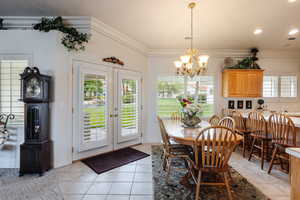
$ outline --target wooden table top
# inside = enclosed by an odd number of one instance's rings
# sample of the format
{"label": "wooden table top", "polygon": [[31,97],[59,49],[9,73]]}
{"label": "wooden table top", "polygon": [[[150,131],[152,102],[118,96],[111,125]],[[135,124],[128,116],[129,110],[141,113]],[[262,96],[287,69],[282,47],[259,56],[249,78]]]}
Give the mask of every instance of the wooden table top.
{"label": "wooden table top", "polygon": [[[174,140],[179,143],[188,145],[192,145],[197,136],[199,135],[200,131],[210,126],[209,122],[205,121],[203,121],[199,124],[200,126],[200,128],[184,128],[181,123],[170,120],[164,120],[165,126],[168,134],[170,138],[171,138]],[[237,141],[241,141],[243,138],[242,136],[237,134]]]}

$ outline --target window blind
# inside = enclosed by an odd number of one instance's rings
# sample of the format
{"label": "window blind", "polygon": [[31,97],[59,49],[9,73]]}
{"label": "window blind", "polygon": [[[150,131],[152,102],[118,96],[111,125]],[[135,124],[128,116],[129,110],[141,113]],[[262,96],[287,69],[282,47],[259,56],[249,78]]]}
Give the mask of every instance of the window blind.
{"label": "window blind", "polygon": [[297,97],[297,77],[295,76],[281,76],[280,79],[280,85],[281,97]]}
{"label": "window blind", "polygon": [[263,83],[263,97],[278,97],[278,91],[279,77],[277,76],[264,76]]}
{"label": "window blind", "polygon": [[20,97],[20,79],[19,75],[23,72],[24,68],[28,66],[28,60],[0,60],[0,111],[1,113],[10,114],[10,113],[15,115],[15,119],[9,122],[12,124],[18,124],[22,125],[24,120],[24,106],[23,102],[19,101]]}

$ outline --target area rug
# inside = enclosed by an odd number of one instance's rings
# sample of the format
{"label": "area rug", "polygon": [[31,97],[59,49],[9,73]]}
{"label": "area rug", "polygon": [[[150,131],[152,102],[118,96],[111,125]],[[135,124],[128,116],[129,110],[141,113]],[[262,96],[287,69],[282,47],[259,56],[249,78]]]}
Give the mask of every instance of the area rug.
{"label": "area rug", "polygon": [[[178,170],[173,170],[170,174],[170,184],[166,183],[166,172],[163,171],[161,167],[162,160],[161,158],[162,150],[162,146],[156,145],[152,147],[152,167],[153,173],[154,195],[155,200],[195,200],[195,193],[192,189],[188,189],[179,183],[182,177],[185,175],[186,171]],[[233,177],[232,192],[235,200],[269,200],[266,196],[250,183],[236,171],[231,167],[232,179]],[[201,200],[224,200],[228,199],[227,194],[226,188],[222,186],[207,186],[201,185]],[[215,175],[207,175],[203,177],[205,181],[214,180],[220,178]],[[182,160],[175,160],[174,163],[177,167],[184,168],[184,164]]]}
{"label": "area rug", "polygon": [[58,185],[58,179],[56,174],[54,170],[47,172],[44,176],[40,177],[37,175],[25,175],[21,177],[18,176],[18,169],[0,169],[0,200],[64,200],[63,195]]}
{"label": "area rug", "polygon": [[115,168],[120,167],[127,164],[138,160],[146,157],[151,156],[150,155],[132,148],[128,147],[128,148],[121,149],[116,151],[103,154],[89,158],[82,160],[82,162],[86,164],[88,166],[98,174],[100,174]]}

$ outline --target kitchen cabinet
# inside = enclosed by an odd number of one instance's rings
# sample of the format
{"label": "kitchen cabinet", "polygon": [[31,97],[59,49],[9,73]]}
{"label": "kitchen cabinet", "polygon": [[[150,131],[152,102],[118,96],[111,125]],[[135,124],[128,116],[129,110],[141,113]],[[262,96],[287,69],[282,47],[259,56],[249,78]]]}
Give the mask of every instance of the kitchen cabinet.
{"label": "kitchen cabinet", "polygon": [[223,96],[226,97],[252,98],[262,97],[263,83],[263,70],[247,69],[227,69],[222,72],[222,78]]}

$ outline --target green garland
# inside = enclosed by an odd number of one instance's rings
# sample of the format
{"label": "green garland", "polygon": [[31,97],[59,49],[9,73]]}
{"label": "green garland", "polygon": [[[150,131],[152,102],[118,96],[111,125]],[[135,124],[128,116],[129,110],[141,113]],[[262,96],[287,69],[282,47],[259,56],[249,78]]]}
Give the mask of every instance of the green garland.
{"label": "green garland", "polygon": [[85,50],[85,43],[88,43],[89,38],[90,40],[90,35],[86,33],[79,33],[76,28],[68,27],[64,24],[63,25],[63,20],[61,16],[60,16],[53,19],[51,18],[42,18],[41,22],[33,26],[33,29],[41,31],[48,32],[52,30],[57,30],[63,33],[64,35],[61,41],[61,42],[68,50],[69,51],[77,51],[81,50],[81,51]]}

